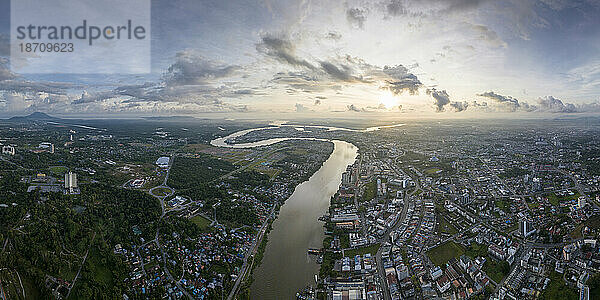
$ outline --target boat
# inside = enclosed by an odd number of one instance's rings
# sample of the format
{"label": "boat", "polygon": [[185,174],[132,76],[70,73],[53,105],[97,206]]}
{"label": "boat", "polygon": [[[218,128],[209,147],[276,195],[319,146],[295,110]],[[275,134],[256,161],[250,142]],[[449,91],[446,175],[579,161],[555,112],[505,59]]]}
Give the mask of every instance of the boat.
{"label": "boat", "polygon": [[313,248],[309,248],[308,251],[309,254],[313,254],[316,255],[321,253],[321,249]]}

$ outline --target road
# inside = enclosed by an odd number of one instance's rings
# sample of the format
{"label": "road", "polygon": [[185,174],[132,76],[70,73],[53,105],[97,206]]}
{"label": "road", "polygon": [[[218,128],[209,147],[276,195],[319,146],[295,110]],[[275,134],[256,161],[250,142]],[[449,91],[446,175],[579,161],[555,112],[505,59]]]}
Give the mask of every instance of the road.
{"label": "road", "polygon": [[[176,150],[171,154],[168,168],[167,168],[165,177],[163,180],[162,184],[149,190],[150,195],[151,195],[159,200],[161,205],[161,220],[166,215],[164,201],[166,198],[174,194],[174,190],[166,184],[169,177],[170,171],[174,163],[175,155]],[[160,227],[157,231],[155,239],[153,241],[161,252],[163,263],[165,273],[168,277],[177,287],[189,300],[194,298],[181,286],[180,282],[173,277],[170,272],[167,266],[166,257],[164,250],[160,245],[159,236]],[[164,195],[158,195],[154,194],[154,190],[161,189],[168,189],[171,193]],[[142,261],[142,269],[143,267],[143,258],[139,257]],[[138,254],[139,256],[139,249]]]}
{"label": "road", "polygon": [[157,232],[157,237],[155,240],[156,246],[157,244],[158,249],[160,249],[163,261],[164,269],[166,274],[169,278],[172,282],[173,281],[177,288],[183,292],[187,298],[192,299],[194,298],[189,294],[187,290],[182,287],[179,281],[174,278],[171,274],[167,266],[166,257],[164,250],[161,246],[159,241],[158,234],[158,230]]}
{"label": "road", "polygon": [[94,234],[87,249],[82,262],[78,271],[69,288],[69,290],[65,298],[66,299],[68,299],[72,290],[75,285],[77,280],[84,265],[89,253],[89,251],[92,245],[96,235],[96,232],[94,232]]}
{"label": "road", "polygon": [[273,205],[270,213],[268,218],[266,218],[262,225],[260,230],[250,249],[252,249],[245,255],[244,260],[240,274],[237,278],[235,283],[227,298],[229,300],[233,299],[236,294],[240,284],[242,283],[244,279],[251,269],[252,264],[248,264],[249,257],[252,257],[254,262],[254,257],[268,227],[269,221],[274,217],[276,205]]}
{"label": "road", "polygon": [[[421,188],[419,180],[411,177],[416,186],[414,190],[408,194],[405,195],[405,200],[401,214],[401,215],[393,226],[387,230],[385,234],[379,240],[380,243],[382,243],[389,238],[389,234],[398,228],[405,220],[408,208],[408,201],[412,201],[414,193]],[[376,260],[378,276],[381,281],[381,285],[383,289],[384,300],[391,300],[391,296],[389,292],[389,287],[387,286],[387,282],[383,266],[382,255],[382,249],[381,246],[375,256]],[[389,167],[395,172],[397,176],[404,176],[405,174],[397,170],[395,166],[388,164]]]}

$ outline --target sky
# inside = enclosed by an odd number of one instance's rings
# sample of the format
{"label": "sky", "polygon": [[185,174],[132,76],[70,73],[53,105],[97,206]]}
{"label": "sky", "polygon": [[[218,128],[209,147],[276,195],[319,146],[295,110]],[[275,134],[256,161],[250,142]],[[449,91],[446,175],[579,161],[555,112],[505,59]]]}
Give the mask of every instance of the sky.
{"label": "sky", "polygon": [[21,74],[10,71],[10,0],[0,0],[0,116],[21,115],[37,111],[62,116],[147,116],[151,115],[248,116],[366,116],[455,117],[523,115],[591,114],[600,112],[600,13],[600,0],[522,0],[500,1],[470,0],[380,0],[370,1],[248,0],[232,1],[176,0],[151,2],[151,74]]}

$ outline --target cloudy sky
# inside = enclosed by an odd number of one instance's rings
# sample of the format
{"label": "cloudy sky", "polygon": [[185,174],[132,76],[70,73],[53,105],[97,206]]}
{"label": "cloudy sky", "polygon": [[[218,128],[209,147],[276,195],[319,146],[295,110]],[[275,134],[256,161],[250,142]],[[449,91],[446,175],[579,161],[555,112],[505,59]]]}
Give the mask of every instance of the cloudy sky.
{"label": "cloudy sky", "polygon": [[204,1],[188,0],[152,1],[152,73],[135,75],[20,74],[9,71],[10,8],[8,0],[0,0],[0,117],[40,111],[58,115],[190,115],[206,116],[235,115],[333,115],[462,116],[512,114],[567,114],[600,112],[600,18],[600,0],[531,0],[494,1],[474,0],[420,0],[342,1],[278,0]]}

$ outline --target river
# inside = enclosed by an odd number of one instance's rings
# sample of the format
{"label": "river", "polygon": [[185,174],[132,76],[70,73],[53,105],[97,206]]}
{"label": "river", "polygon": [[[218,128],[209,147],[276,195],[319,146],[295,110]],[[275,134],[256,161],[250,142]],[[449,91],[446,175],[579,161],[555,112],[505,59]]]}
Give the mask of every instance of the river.
{"label": "river", "polygon": [[319,266],[316,262],[314,257],[307,254],[308,248],[321,248],[324,237],[324,223],[317,219],[328,211],[330,198],[335,194],[341,182],[341,176],[347,166],[352,164],[357,156],[357,147],[344,141],[333,141],[334,149],[331,155],[319,170],[312,175],[309,180],[297,186],[293,193],[281,208],[278,218],[273,222],[273,229],[268,235],[268,241],[261,265],[254,270],[253,276],[254,280],[251,286],[251,299],[295,299],[295,293],[308,285],[315,286],[314,275],[318,273]]}
{"label": "river", "polygon": [[276,138],[247,143],[231,143],[236,138],[251,132],[285,126],[326,128],[331,131],[338,130],[361,132],[368,132],[385,128],[401,126],[404,124],[373,127],[362,130],[319,126],[281,125],[243,130],[224,137],[213,140],[211,144],[218,147],[243,148],[249,148],[274,144],[286,140],[296,139],[307,140],[315,140],[334,143],[334,149],[332,153],[319,170],[306,181],[297,186],[292,194],[281,207],[277,219],[272,223],[273,229],[268,235],[268,240],[261,265],[254,270],[251,288],[251,299],[295,299],[297,292],[310,285],[316,286],[315,277],[319,269],[315,256],[308,255],[307,250],[311,248],[321,248],[324,237],[324,223],[317,219],[328,211],[330,199],[337,191],[341,182],[341,176],[347,166],[353,164],[358,154],[358,148],[352,144],[344,141],[313,138]]}

